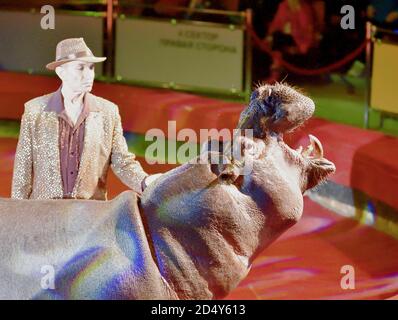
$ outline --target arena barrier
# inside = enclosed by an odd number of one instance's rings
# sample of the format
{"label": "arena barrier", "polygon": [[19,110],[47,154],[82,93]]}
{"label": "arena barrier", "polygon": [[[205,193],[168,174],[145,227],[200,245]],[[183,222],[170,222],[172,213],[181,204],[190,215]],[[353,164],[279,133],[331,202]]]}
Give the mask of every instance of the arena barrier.
{"label": "arena barrier", "polygon": [[[40,22],[43,15],[40,11],[40,7],[35,9],[23,8],[25,9],[11,9],[5,10],[0,7],[0,42],[1,46],[0,55],[0,70],[23,72],[31,74],[50,74],[49,70],[45,70],[45,65],[50,61],[54,60],[54,50],[57,43],[64,38],[83,37],[88,45],[98,56],[104,56],[104,22],[105,12],[88,12],[68,10],[56,10],[56,16],[55,29],[51,30],[45,30],[40,27]],[[102,64],[97,64],[96,69],[97,77],[100,78],[104,76]]]}
{"label": "arena barrier", "polygon": [[365,127],[369,128],[369,118],[370,110],[372,109],[380,112],[380,127],[382,127],[385,118],[398,118],[398,93],[396,89],[396,84],[398,81],[398,62],[395,60],[398,55],[398,34],[392,31],[380,28],[368,23],[367,26],[367,36],[368,40],[367,51],[367,70],[368,76],[366,104],[364,117]]}
{"label": "arena barrier", "polygon": [[[12,1],[3,1],[0,5],[0,43],[7,43],[0,52],[0,70],[9,71],[26,72],[30,74],[50,74],[45,68],[47,62],[53,60],[54,48],[60,40],[73,37],[82,37],[97,56],[106,56],[107,60],[96,67],[97,80],[176,90],[232,97],[240,100],[249,98],[251,89],[251,46],[247,28],[251,21],[251,11],[229,11],[168,6],[164,8],[175,11],[175,16],[150,15],[144,14],[149,10],[154,10],[154,6],[141,4],[130,1],[85,1],[48,1],[44,4],[54,5],[55,11],[55,30],[43,30],[40,24],[44,14],[40,12],[41,4],[29,1],[25,4],[16,4]],[[90,6],[95,6],[97,11],[85,11]]]}

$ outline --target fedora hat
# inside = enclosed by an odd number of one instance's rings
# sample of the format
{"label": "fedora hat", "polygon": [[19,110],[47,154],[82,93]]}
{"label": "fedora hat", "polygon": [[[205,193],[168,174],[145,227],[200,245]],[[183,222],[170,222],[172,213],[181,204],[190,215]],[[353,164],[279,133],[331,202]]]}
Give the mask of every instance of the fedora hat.
{"label": "fedora hat", "polygon": [[56,49],[56,60],[46,65],[46,68],[50,70],[55,70],[55,68],[61,65],[70,61],[82,61],[94,63],[106,61],[106,57],[95,57],[92,52],[88,47],[85,42],[83,38],[70,38],[61,41],[57,44]]}

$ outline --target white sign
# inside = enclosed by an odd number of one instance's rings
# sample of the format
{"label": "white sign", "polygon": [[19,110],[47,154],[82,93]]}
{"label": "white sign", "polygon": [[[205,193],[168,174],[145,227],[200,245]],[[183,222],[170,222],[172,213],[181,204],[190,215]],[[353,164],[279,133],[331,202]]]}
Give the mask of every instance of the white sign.
{"label": "white sign", "polygon": [[230,90],[243,91],[244,49],[244,30],[237,28],[230,28],[226,25],[208,24],[204,23],[198,24],[183,22],[160,21],[141,19],[118,19],[116,27],[116,57],[115,74],[120,80],[149,82],[153,83],[186,86],[203,89],[220,90]]}

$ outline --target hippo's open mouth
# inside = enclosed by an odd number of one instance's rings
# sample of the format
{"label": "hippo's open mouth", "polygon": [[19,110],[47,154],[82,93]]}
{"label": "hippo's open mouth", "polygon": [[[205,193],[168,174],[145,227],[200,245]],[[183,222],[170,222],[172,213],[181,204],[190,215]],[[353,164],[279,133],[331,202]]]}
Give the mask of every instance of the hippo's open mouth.
{"label": "hippo's open mouth", "polygon": [[271,136],[277,136],[281,147],[285,150],[289,158],[293,159],[296,164],[303,169],[303,174],[305,182],[302,185],[303,192],[308,189],[313,187],[323,181],[332,173],[336,170],[335,165],[330,161],[324,158],[323,148],[321,142],[314,135],[309,135],[310,144],[306,147],[301,146],[295,150],[289,147],[283,140],[283,134],[294,130],[305,123],[313,114],[315,107],[314,102],[308,97],[304,95],[291,86],[281,83],[277,83],[274,85],[265,84],[259,85],[252,95],[248,107],[242,111],[239,121],[238,129],[252,129],[254,138],[265,139]]}
{"label": "hippo's open mouth", "polygon": [[319,139],[314,136],[310,134],[309,137],[310,143],[305,149],[301,146],[298,146],[300,147],[295,150],[304,157],[318,159],[322,159],[323,157],[323,147]]}
{"label": "hippo's open mouth", "polygon": [[249,105],[241,113],[237,129],[242,130],[251,130],[251,137],[247,138],[245,133],[242,139],[237,138],[237,144],[241,149],[237,156],[232,150],[232,145],[227,143],[223,151],[227,151],[226,157],[232,162],[212,167],[212,172],[227,183],[236,183],[239,176],[250,172],[252,159],[262,159],[276,151],[274,142],[283,150],[285,157],[278,159],[277,163],[281,164],[286,160],[289,164],[286,168],[296,168],[300,176],[296,177],[303,193],[307,190],[317,185],[323,181],[336,170],[335,165],[330,161],[324,158],[324,152],[321,142],[314,135],[309,135],[310,144],[306,147],[301,146],[295,150],[289,147],[283,140],[284,133],[292,132],[312,116],[316,106],[313,101],[288,85],[278,83],[274,85],[265,84],[257,88],[252,94]]}

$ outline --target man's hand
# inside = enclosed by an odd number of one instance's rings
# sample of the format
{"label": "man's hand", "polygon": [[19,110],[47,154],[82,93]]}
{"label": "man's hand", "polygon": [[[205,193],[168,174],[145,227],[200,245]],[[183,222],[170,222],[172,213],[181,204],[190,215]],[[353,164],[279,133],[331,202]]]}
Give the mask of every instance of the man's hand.
{"label": "man's hand", "polygon": [[144,191],[146,187],[152,183],[162,175],[162,173],[158,173],[160,174],[155,174],[147,176],[143,181],[142,186],[142,190]]}

